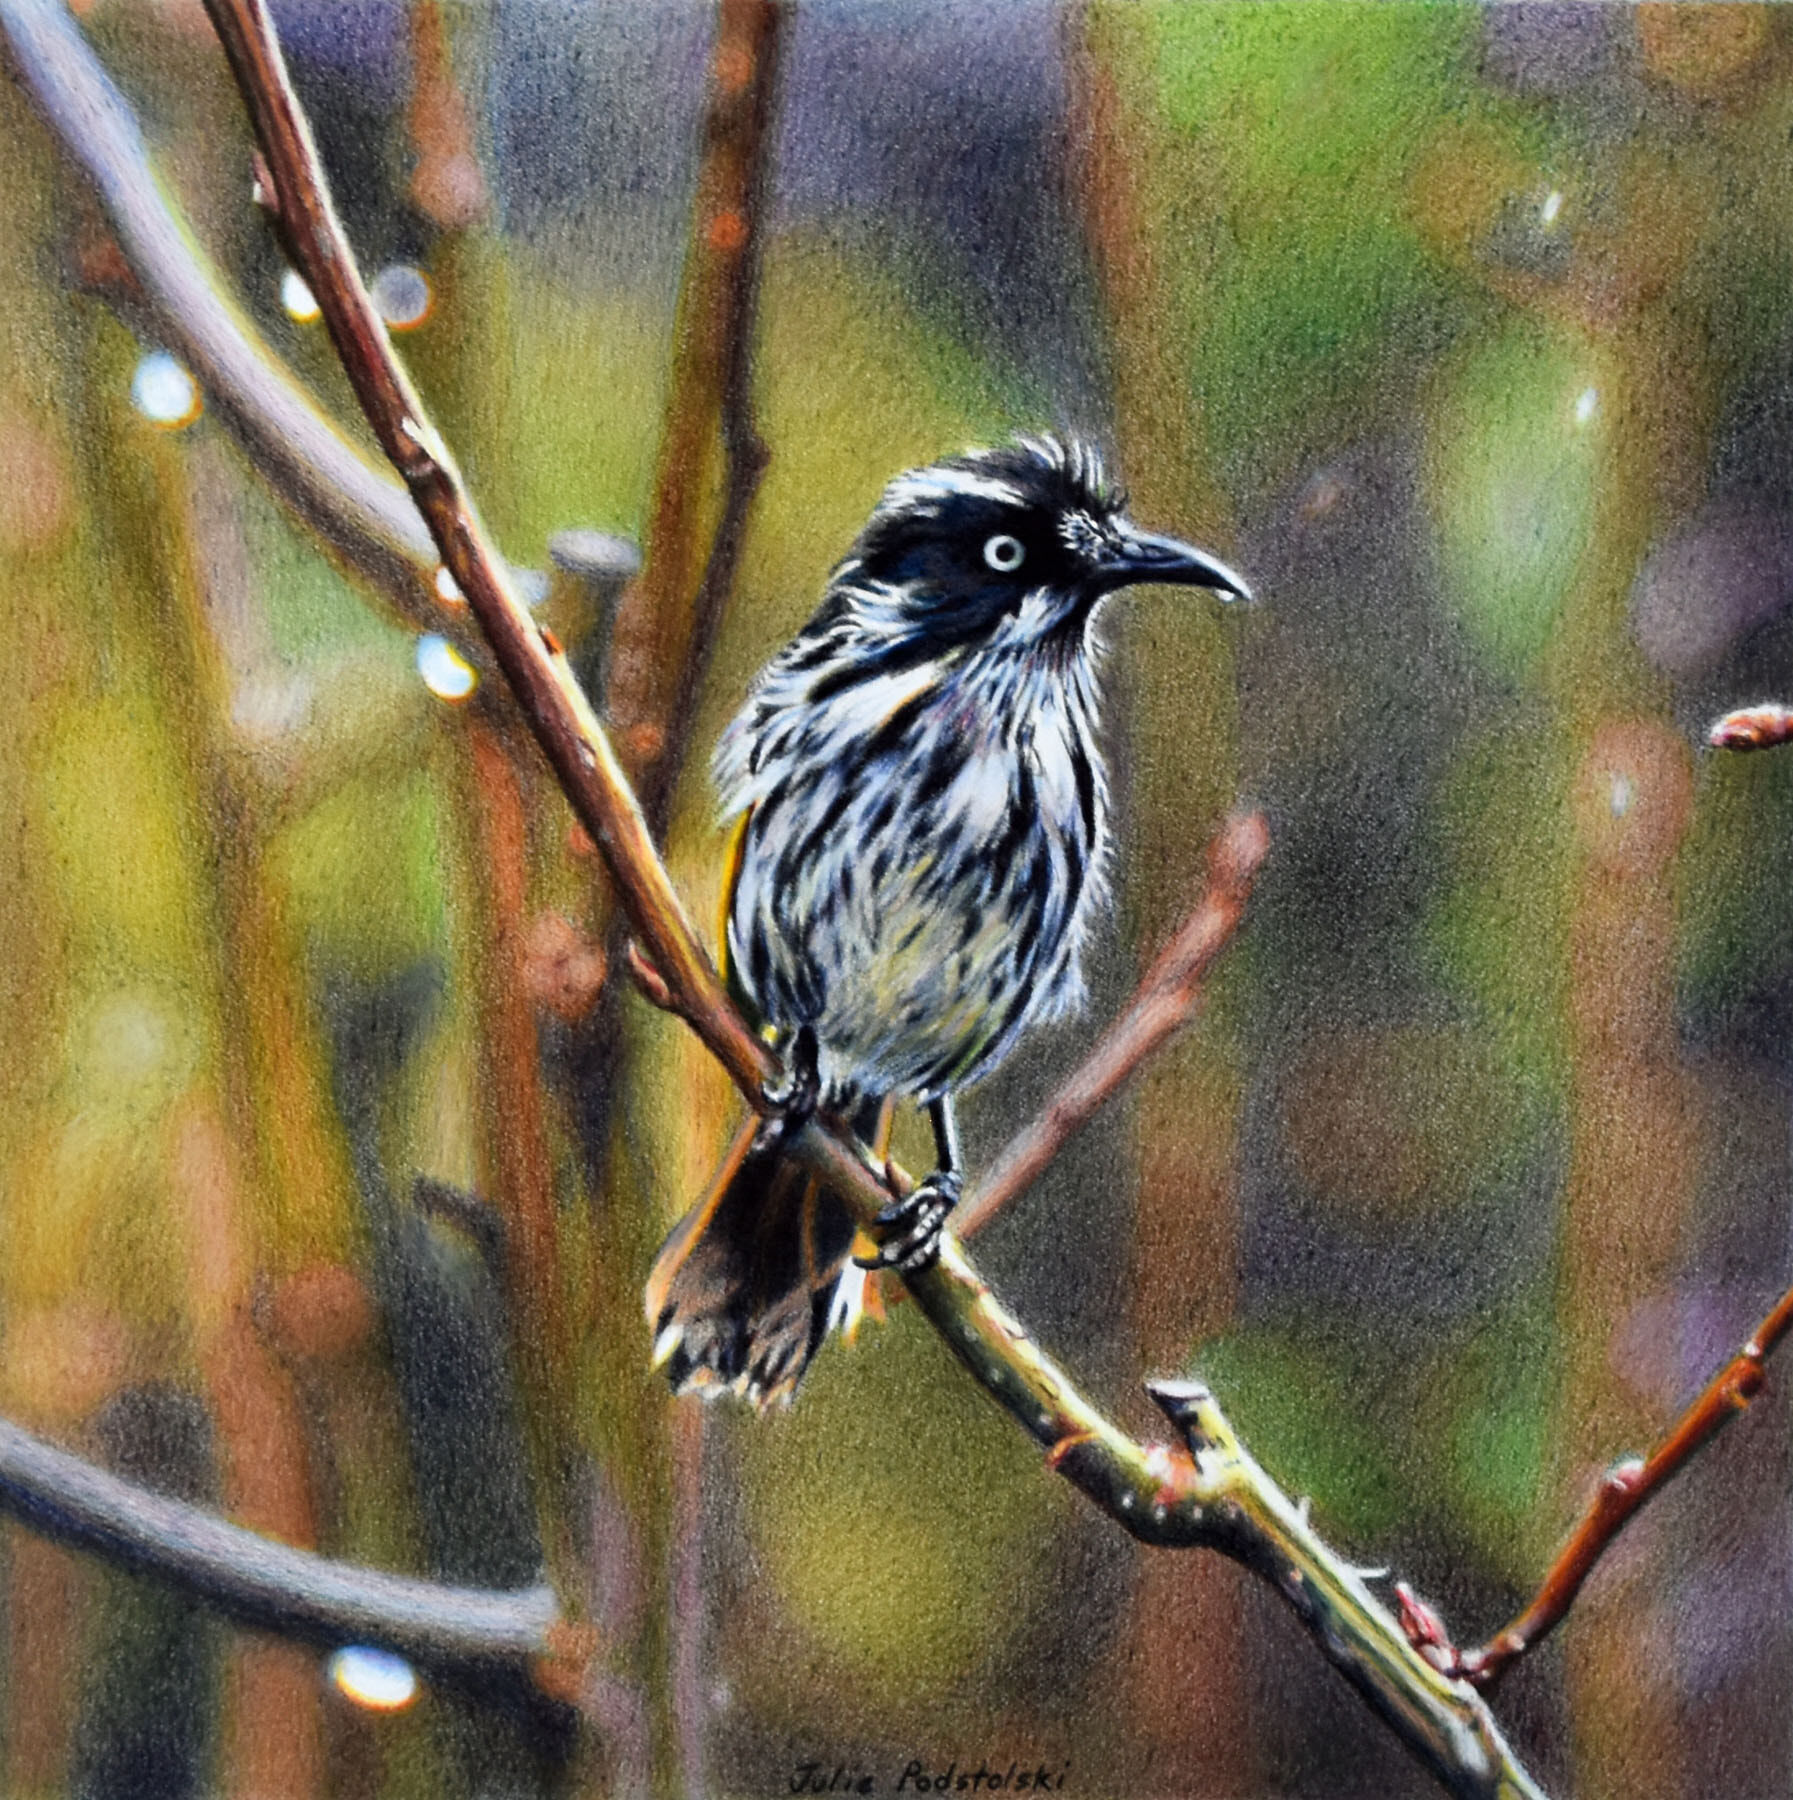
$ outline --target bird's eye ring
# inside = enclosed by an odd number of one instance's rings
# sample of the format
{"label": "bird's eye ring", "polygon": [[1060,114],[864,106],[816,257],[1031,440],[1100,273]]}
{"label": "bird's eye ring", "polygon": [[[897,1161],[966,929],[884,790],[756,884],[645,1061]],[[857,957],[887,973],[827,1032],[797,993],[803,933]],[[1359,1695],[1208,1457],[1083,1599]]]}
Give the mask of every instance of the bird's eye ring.
{"label": "bird's eye ring", "polygon": [[983,548],[983,558],[990,568],[1000,573],[1012,573],[1020,567],[1025,557],[1025,548],[1019,539],[1009,534],[996,534],[988,539]]}

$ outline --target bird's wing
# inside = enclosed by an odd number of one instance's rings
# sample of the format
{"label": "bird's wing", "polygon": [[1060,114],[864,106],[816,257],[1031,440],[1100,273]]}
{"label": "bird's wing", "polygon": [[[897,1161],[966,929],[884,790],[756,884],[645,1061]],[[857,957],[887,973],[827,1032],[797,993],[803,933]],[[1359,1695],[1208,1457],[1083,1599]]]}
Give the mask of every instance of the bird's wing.
{"label": "bird's wing", "polygon": [[729,927],[745,855],[746,838],[754,809],[751,804],[743,810],[730,833],[725,853],[721,893],[717,956],[718,970],[730,997],[756,1027],[760,1024],[759,1012],[733,968],[729,952]]}

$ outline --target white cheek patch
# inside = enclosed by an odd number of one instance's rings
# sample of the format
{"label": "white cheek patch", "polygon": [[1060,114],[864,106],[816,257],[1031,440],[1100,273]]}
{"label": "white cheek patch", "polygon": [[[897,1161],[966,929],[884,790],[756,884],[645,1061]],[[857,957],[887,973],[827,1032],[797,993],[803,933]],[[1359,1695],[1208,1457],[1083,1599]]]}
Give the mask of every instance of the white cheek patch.
{"label": "white cheek patch", "polygon": [[1018,608],[1002,620],[992,641],[995,648],[1014,648],[1031,646],[1045,637],[1059,625],[1065,615],[1068,595],[1047,585],[1029,589]]}

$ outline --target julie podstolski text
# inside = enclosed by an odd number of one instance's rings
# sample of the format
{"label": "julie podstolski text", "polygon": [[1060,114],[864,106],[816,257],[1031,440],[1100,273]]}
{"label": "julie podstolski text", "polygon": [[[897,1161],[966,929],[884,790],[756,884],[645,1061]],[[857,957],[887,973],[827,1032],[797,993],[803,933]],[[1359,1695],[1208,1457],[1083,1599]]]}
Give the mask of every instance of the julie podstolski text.
{"label": "julie podstolski text", "polygon": [[1005,1765],[981,1760],[974,1770],[954,1759],[942,1768],[929,1767],[919,1759],[910,1759],[897,1777],[878,1775],[861,1767],[838,1764],[831,1769],[819,1759],[797,1763],[789,1778],[786,1791],[794,1795],[860,1795],[884,1792],[927,1794],[1057,1793],[1063,1790],[1071,1764],[1069,1758],[1055,1766],[1048,1763],[1027,1764],[1012,1759]]}

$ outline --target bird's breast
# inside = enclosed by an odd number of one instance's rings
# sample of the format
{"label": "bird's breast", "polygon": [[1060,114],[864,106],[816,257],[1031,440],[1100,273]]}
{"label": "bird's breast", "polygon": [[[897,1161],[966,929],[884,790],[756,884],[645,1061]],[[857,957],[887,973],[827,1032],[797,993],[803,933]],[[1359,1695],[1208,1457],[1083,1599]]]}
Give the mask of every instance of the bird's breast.
{"label": "bird's breast", "polygon": [[784,716],[745,838],[729,917],[730,956],[766,1016],[781,1028],[809,1024],[818,1036],[824,1082],[836,1090],[936,1093],[987,1072],[1031,1021],[1063,1010],[1081,995],[1077,950],[1103,880],[1105,790],[1094,740],[1088,686],[1024,670],[926,664],[834,692],[802,719]]}

